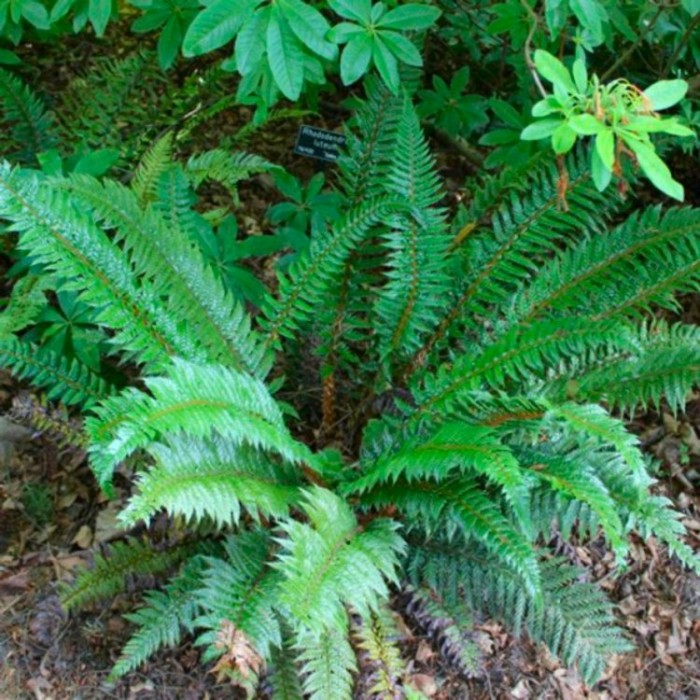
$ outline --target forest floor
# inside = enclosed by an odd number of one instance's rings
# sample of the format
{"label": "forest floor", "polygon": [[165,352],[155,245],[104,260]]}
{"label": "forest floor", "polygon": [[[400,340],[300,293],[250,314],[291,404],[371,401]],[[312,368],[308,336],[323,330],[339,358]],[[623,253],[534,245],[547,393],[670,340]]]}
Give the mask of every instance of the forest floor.
{"label": "forest floor", "polygon": [[[64,441],[66,431],[74,429],[70,417],[37,404],[13,379],[0,374],[0,700],[86,700],[94,698],[193,700],[237,697],[231,685],[218,684],[190,641],[160,654],[138,672],[129,674],[116,685],[106,685],[106,678],[132,628],[122,617],[137,604],[143,580],[106,605],[67,616],[60,607],[57,591],[80,567],[89,565],[96,552],[123,536],[115,518],[129,493],[120,492],[112,502],[105,499],[97,489],[82,450]],[[593,688],[585,687],[575,671],[563,667],[540,646],[510,634],[495,620],[479,619],[473,635],[483,655],[480,674],[467,679],[445,661],[432,639],[420,633],[407,611],[401,621],[402,645],[415,686],[435,700],[485,699],[515,700],[595,698],[599,700],[691,700],[700,698],[700,578],[680,568],[657,543],[634,538],[626,570],[615,573],[613,557],[600,540],[560,545],[561,553],[587,568],[592,580],[598,581],[616,604],[616,615],[636,647],[633,652],[611,658],[604,678]],[[675,417],[661,410],[637,416],[632,423],[644,447],[660,461],[658,490],[671,498],[684,515],[691,547],[700,548],[700,394],[691,398],[684,413]],[[263,132],[245,147],[308,178],[317,165],[292,154],[298,121],[274,126],[273,133]],[[263,178],[241,188],[243,230],[265,229],[264,213],[275,195]],[[440,156],[440,167],[452,202],[462,195],[462,182],[473,173],[473,164],[457,155]],[[697,165],[681,157],[674,169],[693,199],[700,198]],[[683,319],[700,322],[700,299],[691,296],[683,300]],[[39,432],[21,427],[32,412],[58,428]],[[309,123],[337,127],[338,116],[331,110],[331,117],[310,118]],[[239,126],[245,119],[245,109],[226,116]],[[218,124],[209,133],[222,133],[226,125]],[[201,147],[212,147],[203,133]]]}

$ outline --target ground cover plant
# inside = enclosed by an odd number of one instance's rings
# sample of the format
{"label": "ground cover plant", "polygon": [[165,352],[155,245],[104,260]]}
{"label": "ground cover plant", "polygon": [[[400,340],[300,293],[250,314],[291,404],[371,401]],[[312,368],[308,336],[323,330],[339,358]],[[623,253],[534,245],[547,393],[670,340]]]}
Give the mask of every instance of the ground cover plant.
{"label": "ground cover plant", "polygon": [[[604,593],[550,543],[602,533],[622,571],[632,535],[658,538],[684,565],[700,573],[700,559],[687,543],[680,513],[654,489],[654,466],[625,422],[636,411],[663,404],[677,413],[699,378],[700,329],[674,318],[679,295],[697,292],[700,263],[700,209],[679,203],[687,194],[668,166],[675,145],[694,150],[692,90],[700,9],[691,2],[658,11],[686,28],[639,84],[619,74],[644,47],[631,25],[650,21],[642,4],[623,11],[599,2],[470,4],[453,14],[451,5],[333,2],[182,2],[82,3],[12,2],[0,27],[6,38],[62,41],[89,22],[99,35],[122,12],[136,32],[160,31],[154,55],[144,52],[106,64],[71,85],[53,110],[16,67],[23,47],[4,50],[0,94],[7,124],[0,178],[0,213],[10,245],[12,290],[0,320],[0,359],[4,366],[84,417],[82,436],[96,481],[111,496],[116,481],[129,490],[119,517],[126,533],[61,593],[67,610],[112,598],[135,578],[156,583],[128,618],[137,628],[110,674],[114,681],[188,633],[217,673],[247,690],[282,698],[352,698],[361,665],[366,697],[423,697],[410,680],[391,606],[406,603],[462,674],[478,673],[481,652],[470,633],[476,616],[487,614],[545,644],[593,685],[613,655],[630,649]],[[243,142],[279,115],[315,109],[350,85],[356,85],[343,127],[347,142],[332,173],[301,183],[267,158],[241,150]],[[471,85],[471,71],[457,65],[452,77],[424,79],[419,70],[437,42],[448,57],[481,32],[487,35],[469,48],[474,62],[499,63],[510,92],[495,96]],[[250,125],[207,148],[184,150],[196,131],[232,103],[222,83],[227,68],[240,74],[235,100],[256,107]],[[289,200],[270,207],[268,235],[241,237],[236,220],[246,182],[263,174]],[[449,201],[426,129],[480,167],[462,202]],[[175,87],[159,69],[233,43],[234,56]],[[601,70],[599,51],[612,51],[627,39],[630,61]],[[168,535],[155,545],[148,530],[164,522]],[[471,143],[482,130],[481,144],[496,147],[486,159]],[[146,118],[143,94],[162,107]],[[658,191],[678,201],[648,204]],[[274,107],[281,97],[300,101],[291,107]],[[497,119],[486,132],[488,106]]]}

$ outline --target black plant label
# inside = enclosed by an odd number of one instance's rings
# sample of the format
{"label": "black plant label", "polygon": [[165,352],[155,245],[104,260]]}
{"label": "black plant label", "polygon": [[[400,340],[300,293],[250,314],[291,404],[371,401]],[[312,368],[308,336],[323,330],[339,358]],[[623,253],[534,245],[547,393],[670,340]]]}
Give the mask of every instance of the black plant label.
{"label": "black plant label", "polygon": [[302,125],[298,133],[296,143],[293,151],[298,154],[330,162],[336,162],[340,153],[340,149],[345,146],[346,139],[343,134],[306,125]]}

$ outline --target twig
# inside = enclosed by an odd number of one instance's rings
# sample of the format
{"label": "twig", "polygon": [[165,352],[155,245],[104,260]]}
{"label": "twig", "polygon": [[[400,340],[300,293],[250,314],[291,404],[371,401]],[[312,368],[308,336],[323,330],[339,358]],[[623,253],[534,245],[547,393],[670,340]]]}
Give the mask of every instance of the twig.
{"label": "twig", "polygon": [[543,98],[547,98],[547,93],[543,86],[531,56],[531,43],[539,22],[539,17],[530,6],[527,0],[521,0],[521,3],[532,20],[531,26],[524,45],[524,56],[526,64],[536,85],[538,90]]}
{"label": "twig", "polygon": [[670,72],[676,60],[687,43],[693,31],[700,21],[700,13],[697,13],[688,24],[668,62],[662,73],[662,78],[666,78]]}
{"label": "twig", "polygon": [[666,8],[663,4],[658,7],[655,15],[654,15],[645,29],[644,33],[640,32],[637,37],[636,41],[629,46],[618,58],[613,64],[601,77],[601,82],[605,82],[616,71],[618,67],[625,63],[630,56],[637,50],[644,39],[645,33],[651,31]]}

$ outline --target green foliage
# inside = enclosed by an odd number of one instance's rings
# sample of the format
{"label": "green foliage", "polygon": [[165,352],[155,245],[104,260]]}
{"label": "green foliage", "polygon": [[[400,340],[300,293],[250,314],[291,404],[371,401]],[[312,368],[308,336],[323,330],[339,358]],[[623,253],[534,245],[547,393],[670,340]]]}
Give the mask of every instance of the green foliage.
{"label": "green foliage", "polygon": [[417,106],[417,113],[424,118],[431,118],[437,127],[445,131],[452,136],[468,136],[487,123],[486,107],[487,103],[481,96],[473,94],[463,94],[470,80],[470,68],[466,66],[454,73],[449,85],[439,76],[432,76],[432,90],[420,90],[418,94],[420,101]]}
{"label": "green foliage", "polygon": [[[679,411],[700,376],[700,334],[695,326],[658,320],[658,311],[677,312],[679,295],[699,289],[700,217],[693,208],[630,207],[607,183],[616,174],[622,191],[635,174],[622,169],[622,154],[661,190],[680,199],[681,191],[663,161],[674,138],[690,133],[680,120],[655,114],[682,101],[697,45],[691,30],[664,44],[664,27],[698,16],[692,3],[660,8],[651,20],[640,3],[560,2],[455,5],[286,0],[133,0],[134,32],[160,31],[156,53],[101,59],[50,103],[57,117],[12,73],[0,71],[0,107],[9,126],[2,145],[18,166],[0,165],[0,210],[17,280],[0,321],[0,362],[56,399],[84,411],[90,463],[103,490],[133,482],[120,518],[126,527],[165,523],[173,541],[155,546],[136,537],[115,543],[61,595],[69,609],[159,581],[130,619],[138,627],[112,672],[114,679],[136,668],[158,650],[191,634],[216,673],[253,690],[265,682],[274,698],[414,697],[400,652],[398,625],[390,609],[398,600],[460,674],[478,673],[480,660],[471,633],[474,616],[486,613],[546,644],[590,684],[601,676],[608,656],[628,649],[602,592],[546,545],[550,539],[602,535],[623,564],[630,532],[659,538],[684,565],[700,570],[680,517],[665,498],[653,495],[649,463],[622,416],[653,404]],[[337,174],[303,183],[258,154],[231,151],[265,121],[302,114],[304,104],[269,113],[280,96],[316,105],[335,71],[338,90],[365,77],[366,101],[356,97]],[[16,41],[24,28],[40,39],[91,23],[98,36],[123,7],[85,0],[41,4],[24,0],[0,6],[1,36]],[[487,121],[485,96],[498,124],[479,143],[494,147],[484,164],[504,171],[446,195],[438,170],[420,121],[429,118],[439,138],[476,136]],[[287,200],[270,207],[264,232],[246,237],[238,221],[246,179],[273,180]],[[217,134],[214,149],[188,152],[202,126],[238,102],[258,108],[255,120],[232,135]],[[649,49],[658,60],[630,73],[646,92],[625,80],[587,75],[583,55],[597,46],[591,65]],[[207,54],[232,44],[222,68],[242,76],[234,96],[219,67],[178,72],[179,88],[160,71],[185,57]],[[441,75],[426,91],[416,70],[425,61]],[[531,106],[539,75],[554,92]],[[526,140],[552,137],[556,159]],[[577,53],[570,70],[549,52]],[[279,254],[263,275],[254,259]],[[0,52],[0,63],[17,65],[18,55]],[[646,27],[651,38],[637,40],[635,27]],[[576,140],[596,137],[588,153]],[[466,148],[474,165],[484,155]]]}
{"label": "green foliage", "polygon": [[71,585],[63,589],[61,597],[62,604],[69,609],[79,608],[96,601],[114,596],[124,589],[126,578],[140,575],[151,575],[161,573],[175,566],[196,552],[196,546],[184,543],[165,548],[155,547],[151,542],[133,538],[120,542],[116,542],[110,547],[107,555],[97,555],[94,564],[90,569],[81,571]]}
{"label": "green foliage", "polygon": [[51,148],[55,142],[55,127],[53,115],[46,108],[42,100],[25,84],[16,76],[8,71],[0,69],[0,107],[4,121],[11,123],[9,134],[4,134],[0,143],[5,154],[19,162],[29,163],[40,153]]}
{"label": "green foliage", "polygon": [[520,137],[526,140],[536,140],[550,137],[554,153],[563,154],[571,150],[580,136],[595,136],[595,144],[591,151],[591,172],[597,187],[602,191],[609,185],[613,174],[620,176],[622,172],[621,156],[626,153],[633,156],[644,174],[659,190],[681,202],[684,197],[683,187],[673,179],[668,167],[656,153],[650,133],[666,133],[681,137],[694,135],[692,130],[681,124],[674,118],[660,118],[657,112],[667,109],[682,100],[689,88],[684,80],[667,80],[656,82],[643,92],[626,81],[617,80],[603,86],[595,74],[589,79],[584,60],[579,58],[574,62],[571,74],[558,59],[545,51],[539,49],[535,54],[535,66],[541,76],[552,83],[555,92],[534,105],[532,115],[540,119],[524,129]]}

